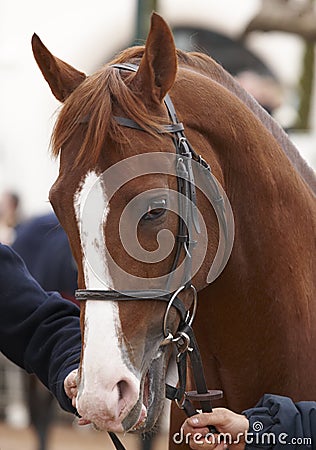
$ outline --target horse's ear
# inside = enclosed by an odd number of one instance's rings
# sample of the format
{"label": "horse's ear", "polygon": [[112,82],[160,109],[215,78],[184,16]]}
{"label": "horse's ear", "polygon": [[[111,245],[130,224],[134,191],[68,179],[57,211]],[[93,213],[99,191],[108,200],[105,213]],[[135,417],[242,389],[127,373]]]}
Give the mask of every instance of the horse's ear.
{"label": "horse's ear", "polygon": [[54,95],[59,101],[64,102],[69,95],[79,86],[86,77],[86,75],[51,54],[35,33],[32,38],[32,46],[34,57],[45,79],[48,83]]}
{"label": "horse's ear", "polygon": [[175,45],[171,31],[165,21],[158,14],[153,13],[151,17],[151,27],[147,39],[143,56],[137,73],[135,77],[135,81],[139,81],[141,89],[146,97],[156,102],[161,103],[163,99],[173,85],[175,80],[177,69],[177,58]]}

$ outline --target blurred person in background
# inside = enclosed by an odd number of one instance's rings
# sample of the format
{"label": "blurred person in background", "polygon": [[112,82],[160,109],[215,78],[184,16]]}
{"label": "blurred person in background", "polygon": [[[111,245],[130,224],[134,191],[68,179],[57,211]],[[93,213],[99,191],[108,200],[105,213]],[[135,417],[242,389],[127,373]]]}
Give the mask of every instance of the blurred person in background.
{"label": "blurred person in background", "polygon": [[[6,404],[4,412],[6,422],[12,426],[18,428],[27,426],[28,422],[28,415],[25,407],[23,393],[23,384],[21,370],[9,361],[2,357],[0,361],[4,374],[4,380],[7,396],[10,400],[10,402]],[[16,233],[20,223],[21,217],[21,203],[19,195],[14,190],[4,190],[0,196],[0,242],[8,245],[12,244],[16,236]]]}
{"label": "blurred person in background", "polygon": [[16,192],[10,191],[4,191],[0,197],[0,242],[10,245],[14,240],[16,235],[16,231],[19,225],[21,219],[20,206],[20,200],[19,196]]}
{"label": "blurred person in background", "polygon": [[57,291],[64,297],[76,303],[74,294],[77,287],[77,270],[75,262],[71,252],[67,236],[60,224],[54,212],[36,216],[21,223],[16,231],[16,237],[11,247],[21,256],[32,276],[35,278],[45,291]]}
{"label": "blurred person in background", "polygon": [[270,76],[266,75],[262,75],[251,70],[246,70],[238,73],[235,78],[244,89],[255,98],[260,105],[271,115],[273,116],[275,111],[282,105],[283,99],[283,95],[281,87],[279,83],[274,79]]}

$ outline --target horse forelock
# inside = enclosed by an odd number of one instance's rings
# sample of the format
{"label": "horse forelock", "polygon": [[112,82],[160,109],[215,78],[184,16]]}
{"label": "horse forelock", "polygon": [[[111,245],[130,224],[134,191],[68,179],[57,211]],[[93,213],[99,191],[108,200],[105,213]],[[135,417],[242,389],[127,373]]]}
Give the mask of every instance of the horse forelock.
{"label": "horse forelock", "polygon": [[[158,137],[165,119],[153,114],[149,115],[140,95],[130,89],[129,84],[135,73],[121,71],[112,67],[113,64],[127,62],[139,64],[144,51],[144,46],[135,46],[122,51],[116,58],[83,81],[64,103],[56,121],[51,140],[52,155],[57,158],[61,149],[77,131],[81,127],[85,127],[83,140],[76,156],[76,164],[96,163],[102,151],[106,137],[117,143],[123,143],[128,141],[124,128],[119,126],[115,118],[114,109],[119,109],[124,116],[135,121],[147,132]],[[207,62],[196,55],[177,50],[179,63],[200,70],[207,69]]]}
{"label": "horse forelock", "polygon": [[[118,144],[128,142],[124,128],[119,125],[115,119],[115,115],[118,110],[122,116],[133,120],[141,126],[143,130],[158,137],[163,124],[166,120],[153,114],[149,116],[148,111],[139,94],[129,88],[129,84],[135,73],[123,72],[111,66],[117,62],[122,62],[123,54],[90,76],[70,95],[61,108],[54,128],[51,141],[52,155],[57,158],[61,149],[80,127],[85,127],[84,138],[82,142],[75,161],[78,164],[87,162],[96,163],[102,151],[106,137]],[[126,56],[124,62],[132,60]]]}

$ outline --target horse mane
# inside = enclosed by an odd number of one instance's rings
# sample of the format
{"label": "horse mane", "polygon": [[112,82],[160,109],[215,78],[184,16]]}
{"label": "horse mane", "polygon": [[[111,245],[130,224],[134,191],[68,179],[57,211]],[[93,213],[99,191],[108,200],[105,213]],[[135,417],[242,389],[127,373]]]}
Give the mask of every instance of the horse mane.
{"label": "horse mane", "polygon": [[189,53],[181,52],[180,59],[184,57],[184,61],[190,60],[189,64],[201,71],[206,75],[226,88],[243,102],[261,122],[265,127],[273,136],[283,150],[285,154],[301,177],[309,187],[314,194],[316,194],[316,179],[315,172],[307,163],[301,155],[298,150],[282,127],[275,120],[233,77],[211,58],[205,54],[193,52]]}
{"label": "horse mane", "polygon": [[[126,76],[122,77],[119,70],[112,68],[112,64],[128,62],[139,64],[144,51],[145,46],[135,46],[127,49],[118,54],[114,59],[94,74],[89,76],[66,100],[57,120],[52,137],[52,155],[57,157],[62,147],[79,126],[86,125],[86,133],[81,147],[77,156],[76,163],[91,161],[96,163],[104,145],[105,136],[116,142],[126,142],[126,136],[114,118],[114,110],[118,106],[125,116],[135,121],[146,131],[159,137],[163,122],[161,118],[153,116],[149,117],[142,99],[127,87],[134,75],[127,72]],[[314,193],[316,193],[316,177],[312,168],[307,164],[282,128],[235,79],[210,57],[204,54],[195,52],[185,52],[177,49],[177,54],[179,66],[185,66],[207,76],[229,90],[245,104],[274,137],[301,177]]]}

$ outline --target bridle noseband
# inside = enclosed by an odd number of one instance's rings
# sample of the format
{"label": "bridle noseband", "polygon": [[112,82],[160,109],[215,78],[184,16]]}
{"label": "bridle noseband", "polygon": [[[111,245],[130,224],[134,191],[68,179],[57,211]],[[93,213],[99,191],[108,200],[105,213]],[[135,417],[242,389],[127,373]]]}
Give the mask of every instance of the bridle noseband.
{"label": "bridle noseband", "polygon": [[[202,410],[206,412],[212,412],[211,401],[222,397],[222,391],[211,391],[207,389],[200,352],[193,332],[192,325],[197,306],[197,293],[195,288],[192,284],[192,252],[197,243],[191,238],[193,226],[197,234],[201,232],[198,218],[195,183],[192,165],[192,161],[198,163],[206,174],[211,201],[219,222],[220,234],[220,244],[215,258],[216,262],[212,281],[221,273],[229,258],[233,239],[231,228],[228,224],[234,221],[229,204],[229,212],[225,207],[229,202],[223,198],[223,190],[213,175],[209,166],[205,160],[195,152],[185,136],[183,124],[178,121],[174,106],[168,94],[163,99],[172,123],[163,126],[163,133],[168,133],[172,135],[177,157],[176,167],[177,185],[179,194],[179,216],[178,233],[176,237],[176,244],[175,255],[167,281],[166,290],[130,291],[100,290],[81,289],[76,291],[76,299],[82,301],[90,300],[103,301],[154,300],[163,301],[167,303],[163,324],[163,331],[164,339],[161,345],[172,343],[177,347],[177,363],[179,379],[178,387],[166,384],[166,397],[171,400],[175,400],[179,407],[185,410],[186,414],[190,416],[197,413],[190,400],[199,401]],[[172,276],[179,263],[182,254],[184,257],[183,282],[178,289],[170,293],[169,288],[172,282]],[[168,328],[168,318],[171,308],[176,308],[179,314],[180,322],[177,332],[173,335]],[[186,392],[186,382],[187,360],[188,354],[190,359],[196,386],[196,391]],[[114,117],[119,125],[144,131],[142,127],[133,120],[123,117]],[[192,313],[188,311],[178,294],[185,291],[191,291],[193,308]],[[137,72],[138,66],[133,64],[123,63],[113,65],[113,68]],[[117,449],[125,449],[113,433],[109,434]],[[216,431],[213,427],[211,431]]]}

